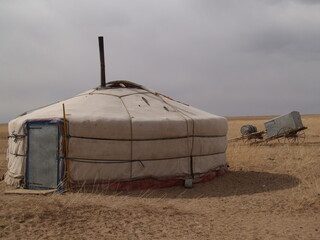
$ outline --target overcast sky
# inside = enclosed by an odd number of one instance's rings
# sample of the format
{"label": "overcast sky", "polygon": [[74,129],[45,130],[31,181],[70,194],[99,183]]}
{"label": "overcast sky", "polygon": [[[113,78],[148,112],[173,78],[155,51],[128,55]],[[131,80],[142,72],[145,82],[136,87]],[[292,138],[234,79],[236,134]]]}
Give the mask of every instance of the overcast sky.
{"label": "overcast sky", "polygon": [[320,1],[316,0],[162,0],[71,0],[65,1],[53,0],[49,1],[43,0],[0,0],[0,122],[6,122],[14,118],[22,112],[70,97],[100,85],[99,67],[98,36],[103,35],[105,39],[105,49],[107,69],[107,81],[123,79],[139,83],[147,87],[204,110],[221,116],[256,115],[277,115],[296,110],[303,114],[320,113]]}

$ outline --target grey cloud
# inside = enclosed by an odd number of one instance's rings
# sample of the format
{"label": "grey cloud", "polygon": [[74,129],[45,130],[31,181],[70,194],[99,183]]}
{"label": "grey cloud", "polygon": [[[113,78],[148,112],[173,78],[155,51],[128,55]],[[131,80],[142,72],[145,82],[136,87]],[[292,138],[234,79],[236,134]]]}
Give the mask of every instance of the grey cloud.
{"label": "grey cloud", "polygon": [[91,88],[96,87],[99,83],[99,62],[97,36],[104,35],[106,46],[107,80],[126,79],[140,83],[172,97],[211,112],[222,115],[280,114],[294,109],[306,113],[314,113],[318,111],[320,83],[319,56],[319,6],[297,1],[279,1],[273,4],[268,1],[217,1],[187,1],[177,0],[155,1],[96,1],[6,1],[0,10],[0,76],[1,86],[0,122],[7,121],[24,111],[67,98]]}
{"label": "grey cloud", "polygon": [[302,30],[292,31],[285,29],[279,29],[277,27],[264,31],[257,31],[257,34],[249,39],[246,45],[246,50],[257,54],[270,55],[278,54],[288,58],[294,58],[298,60],[315,61],[320,61],[320,32],[310,32]]}
{"label": "grey cloud", "polygon": [[277,5],[282,4],[289,4],[293,3],[301,5],[316,5],[320,4],[320,2],[317,0],[265,0],[263,1],[267,4]]}
{"label": "grey cloud", "polygon": [[317,0],[286,0],[289,2],[296,2],[300,4],[313,4],[317,5],[320,4],[320,2]]}

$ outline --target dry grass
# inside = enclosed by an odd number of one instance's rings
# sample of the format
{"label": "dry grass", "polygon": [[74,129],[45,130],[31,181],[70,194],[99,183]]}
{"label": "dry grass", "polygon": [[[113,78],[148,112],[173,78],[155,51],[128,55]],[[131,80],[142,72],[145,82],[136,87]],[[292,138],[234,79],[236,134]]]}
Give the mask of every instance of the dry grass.
{"label": "dry grass", "polygon": [[[306,140],[304,144],[296,145],[278,144],[277,142],[260,145],[250,145],[240,142],[230,143],[227,151],[230,168],[230,173],[211,182],[195,185],[193,189],[186,190],[182,187],[125,193],[121,192],[89,193],[68,193],[64,195],[55,194],[50,196],[26,196],[4,195],[4,190],[8,187],[1,181],[0,186],[0,238],[17,239],[67,239],[71,238],[90,239],[249,239],[319,239],[320,223],[320,118],[319,114],[303,116],[303,122],[308,127]],[[231,118],[229,122],[229,139],[240,135],[239,128],[245,124],[252,124],[263,130],[263,123],[268,117],[243,117],[239,118]],[[5,125],[0,125],[0,165],[2,174],[5,168],[6,134]]]}

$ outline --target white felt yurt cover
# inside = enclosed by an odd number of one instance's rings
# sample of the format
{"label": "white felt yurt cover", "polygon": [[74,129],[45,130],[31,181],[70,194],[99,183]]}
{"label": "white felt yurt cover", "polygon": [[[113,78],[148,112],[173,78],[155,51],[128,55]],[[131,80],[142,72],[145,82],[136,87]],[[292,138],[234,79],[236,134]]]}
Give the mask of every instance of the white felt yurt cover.
{"label": "white felt yurt cover", "polygon": [[5,179],[8,184],[17,185],[21,184],[25,178],[27,153],[28,149],[26,123],[40,120],[57,121],[63,121],[62,103],[65,105],[68,124],[68,158],[70,162],[70,177],[72,183],[82,183],[122,181],[129,181],[150,178],[160,180],[164,180],[172,178],[196,178],[210,172],[226,167],[227,127],[227,122],[225,118],[208,113],[179,102],[134,83],[126,81],[115,81],[110,83],[104,88],[96,88],[71,98],[25,114],[9,122],[9,145],[7,154],[8,168]]}

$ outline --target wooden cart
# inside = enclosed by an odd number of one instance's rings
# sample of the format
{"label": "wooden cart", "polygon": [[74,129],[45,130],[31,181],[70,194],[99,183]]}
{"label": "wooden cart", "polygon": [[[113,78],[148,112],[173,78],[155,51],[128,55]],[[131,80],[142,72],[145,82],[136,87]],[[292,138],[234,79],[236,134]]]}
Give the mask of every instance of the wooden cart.
{"label": "wooden cart", "polygon": [[271,119],[264,123],[265,128],[266,130],[258,132],[256,127],[252,125],[245,125],[241,127],[240,131],[243,136],[235,138],[228,140],[231,142],[241,140],[245,142],[254,143],[263,143],[263,142],[267,143],[271,141],[276,140],[281,143],[303,143],[305,140],[305,131],[308,127],[303,126],[299,112],[295,111],[290,112],[290,113]]}
{"label": "wooden cart", "polygon": [[305,142],[305,131],[308,127],[302,127],[300,128],[294,129],[286,128],[280,129],[278,134],[274,136],[270,137],[267,137],[267,132],[265,131],[261,131],[243,135],[240,137],[234,138],[229,140],[228,142],[234,142],[242,140],[245,143],[255,144],[260,143],[268,143],[271,141],[277,140],[280,143],[287,143],[291,144],[296,143],[296,144]]}

